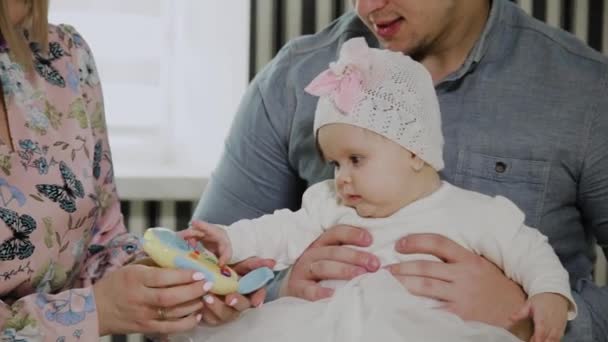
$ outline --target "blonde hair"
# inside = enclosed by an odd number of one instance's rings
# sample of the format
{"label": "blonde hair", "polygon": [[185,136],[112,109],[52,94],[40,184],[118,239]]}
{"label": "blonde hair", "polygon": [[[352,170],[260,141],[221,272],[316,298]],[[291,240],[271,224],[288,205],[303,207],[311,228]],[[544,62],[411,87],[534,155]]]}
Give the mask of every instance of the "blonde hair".
{"label": "blonde hair", "polygon": [[[29,42],[35,42],[39,44],[41,49],[45,54],[48,49],[48,16],[49,0],[23,0],[28,12],[22,22],[16,26],[12,23],[9,14],[9,8],[8,1],[4,0],[0,0],[0,33],[8,46],[13,59],[23,67],[27,71],[33,70],[33,60],[31,51],[29,46]],[[24,33],[24,29],[28,31],[29,36],[26,40]]]}

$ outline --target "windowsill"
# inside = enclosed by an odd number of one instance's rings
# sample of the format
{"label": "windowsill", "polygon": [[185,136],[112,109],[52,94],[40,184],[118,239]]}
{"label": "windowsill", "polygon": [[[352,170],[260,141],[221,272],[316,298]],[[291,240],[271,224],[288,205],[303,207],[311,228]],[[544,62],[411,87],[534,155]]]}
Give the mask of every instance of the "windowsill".
{"label": "windowsill", "polygon": [[176,172],[176,168],[157,168],[152,171],[145,168],[139,168],[137,169],[118,169],[115,177],[119,196],[121,200],[180,200],[195,201],[199,199],[208,181],[208,176],[209,172],[200,172],[196,174],[184,172]]}

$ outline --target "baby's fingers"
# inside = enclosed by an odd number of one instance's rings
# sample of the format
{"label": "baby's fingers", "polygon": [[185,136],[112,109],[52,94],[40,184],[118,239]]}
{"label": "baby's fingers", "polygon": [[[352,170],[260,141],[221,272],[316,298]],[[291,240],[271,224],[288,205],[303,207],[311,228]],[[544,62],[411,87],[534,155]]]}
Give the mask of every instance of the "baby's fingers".
{"label": "baby's fingers", "polygon": [[189,241],[193,239],[201,239],[205,237],[207,235],[202,231],[200,231],[190,228],[177,232],[177,235],[183,239]]}
{"label": "baby's fingers", "polygon": [[220,253],[220,254],[218,258],[218,264],[221,268],[222,267],[226,266],[227,262],[228,262],[229,258],[225,253]]}
{"label": "baby's fingers", "polygon": [[531,340],[534,342],[546,342],[549,334],[548,335],[549,331],[546,322],[540,315],[536,314],[533,311],[534,333]]}

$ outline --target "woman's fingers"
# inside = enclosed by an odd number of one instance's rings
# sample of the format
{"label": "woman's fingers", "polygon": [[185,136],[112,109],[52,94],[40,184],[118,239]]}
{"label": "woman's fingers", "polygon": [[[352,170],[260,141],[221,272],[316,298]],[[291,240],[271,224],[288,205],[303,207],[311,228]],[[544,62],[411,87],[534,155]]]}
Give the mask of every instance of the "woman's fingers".
{"label": "woman's fingers", "polygon": [[[241,313],[233,307],[228,305],[222,300],[212,294],[208,294],[203,297],[205,304],[205,308],[210,311],[218,318],[221,323],[225,323],[230,321],[236,318]],[[241,296],[240,301],[241,301],[240,305],[246,305],[250,306],[249,301],[246,297]]]}
{"label": "woman's fingers", "polygon": [[[204,304],[201,298],[200,298],[184,303],[183,303],[173,307],[167,308],[162,308],[164,317],[167,320],[174,320],[183,318],[193,314],[197,314],[204,308]],[[156,312],[158,313],[159,308]]]}
{"label": "woman's fingers", "polygon": [[212,286],[212,282],[197,281],[188,284],[162,288],[146,288],[144,294],[144,301],[150,305],[160,307],[172,307],[198,299],[199,299],[209,292]]}
{"label": "woman's fingers", "polygon": [[206,323],[208,325],[213,326],[217,326],[224,323],[210,310],[206,308],[201,312],[202,318],[202,322]]}
{"label": "woman's fingers", "polygon": [[143,266],[134,271],[133,277],[141,277],[141,280],[138,280],[138,283],[143,283],[144,286],[151,288],[162,288],[175,286],[185,284],[189,284],[193,282],[197,282],[204,279],[204,275],[203,273],[185,269],[174,269],[151,267]]}
{"label": "woman's fingers", "polygon": [[[258,290],[249,296],[250,304],[250,305],[254,307],[258,307],[263,304],[266,297],[266,290],[267,289],[263,288]],[[236,310],[242,311],[245,309],[249,308],[249,306],[245,307],[239,300],[239,305],[234,307],[238,309]],[[232,299],[229,299],[228,303],[231,305]]]}
{"label": "woman's fingers", "polygon": [[173,320],[157,320],[151,321],[147,327],[140,332],[158,333],[163,334],[169,334],[187,331],[195,328],[202,319],[202,313],[194,313],[187,316],[179,319]]}

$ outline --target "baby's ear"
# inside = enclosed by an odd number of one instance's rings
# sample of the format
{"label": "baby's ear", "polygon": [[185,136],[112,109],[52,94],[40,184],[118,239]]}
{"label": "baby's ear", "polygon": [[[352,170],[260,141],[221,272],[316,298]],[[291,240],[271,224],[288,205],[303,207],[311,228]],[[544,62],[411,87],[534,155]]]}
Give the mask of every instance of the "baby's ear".
{"label": "baby's ear", "polygon": [[411,165],[413,170],[417,172],[421,171],[423,168],[425,164],[425,161],[420,158],[417,154],[413,153],[411,153]]}

